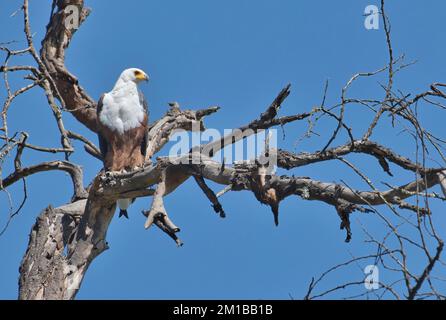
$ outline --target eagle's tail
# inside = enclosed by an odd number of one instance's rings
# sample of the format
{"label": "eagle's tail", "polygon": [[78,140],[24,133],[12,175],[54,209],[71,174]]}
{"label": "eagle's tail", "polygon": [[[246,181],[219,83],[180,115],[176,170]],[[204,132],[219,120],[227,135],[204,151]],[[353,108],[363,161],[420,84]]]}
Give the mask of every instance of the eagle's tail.
{"label": "eagle's tail", "polygon": [[127,210],[129,206],[133,203],[135,199],[120,199],[116,201],[120,210],[119,217],[125,216],[128,220],[129,217],[128,216]]}

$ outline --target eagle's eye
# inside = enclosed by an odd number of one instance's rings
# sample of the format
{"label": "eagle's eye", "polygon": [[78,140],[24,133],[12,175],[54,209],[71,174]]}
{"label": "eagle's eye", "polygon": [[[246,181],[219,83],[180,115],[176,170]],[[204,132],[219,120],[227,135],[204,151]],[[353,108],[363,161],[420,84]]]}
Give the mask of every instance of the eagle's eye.
{"label": "eagle's eye", "polygon": [[136,78],[141,77],[143,75],[141,71],[137,70],[133,72],[135,73],[134,74]]}

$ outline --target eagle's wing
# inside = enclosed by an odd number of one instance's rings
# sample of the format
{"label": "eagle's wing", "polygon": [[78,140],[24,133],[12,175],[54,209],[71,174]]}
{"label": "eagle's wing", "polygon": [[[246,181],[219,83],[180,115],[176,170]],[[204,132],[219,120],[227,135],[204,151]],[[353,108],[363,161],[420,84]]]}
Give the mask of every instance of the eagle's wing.
{"label": "eagle's wing", "polygon": [[142,124],[144,125],[145,132],[144,137],[141,144],[141,152],[144,157],[146,156],[147,147],[148,141],[148,131],[149,125],[148,127],[149,117],[149,108],[147,100],[146,100],[144,95],[140,90],[139,93],[139,98],[140,102],[143,106],[146,114],[147,115],[146,119],[146,123]]}
{"label": "eagle's wing", "polygon": [[[100,126],[98,126],[98,131],[99,145],[101,153],[104,162],[108,149],[108,144],[104,137],[101,133]],[[99,115],[103,107],[103,101],[105,94],[103,94],[99,100],[98,102],[97,109],[97,117],[99,123]]]}

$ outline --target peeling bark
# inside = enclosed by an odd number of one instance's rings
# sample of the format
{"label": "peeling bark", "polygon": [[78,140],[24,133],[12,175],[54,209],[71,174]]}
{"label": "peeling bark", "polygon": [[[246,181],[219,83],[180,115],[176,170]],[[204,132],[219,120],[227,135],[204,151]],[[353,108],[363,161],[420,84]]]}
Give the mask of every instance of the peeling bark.
{"label": "peeling bark", "polygon": [[49,207],[43,210],[36,220],[30,234],[28,248],[23,259],[20,267],[19,292],[19,298],[28,300],[31,299],[62,299],[66,297],[67,289],[66,283],[68,276],[67,270],[68,266],[68,262],[63,250],[73,239],[74,232],[84,212],[86,200],[80,200],[71,204],[57,208]]}

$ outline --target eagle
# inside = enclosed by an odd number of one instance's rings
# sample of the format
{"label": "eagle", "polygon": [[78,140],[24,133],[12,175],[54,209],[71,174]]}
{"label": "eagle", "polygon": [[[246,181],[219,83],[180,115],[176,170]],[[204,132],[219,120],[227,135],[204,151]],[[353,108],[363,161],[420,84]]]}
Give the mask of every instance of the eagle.
{"label": "eagle", "polygon": [[[131,171],[139,167],[143,166],[145,158],[147,145],[148,121],[148,104],[143,94],[138,88],[138,84],[143,81],[148,81],[149,77],[145,72],[137,68],[129,68],[122,72],[112,90],[102,95],[98,102],[97,109],[97,123],[99,143],[101,153],[104,165],[106,171],[122,172]],[[119,199],[117,203],[120,209],[119,217],[124,216],[128,219],[127,209],[135,199]]]}

